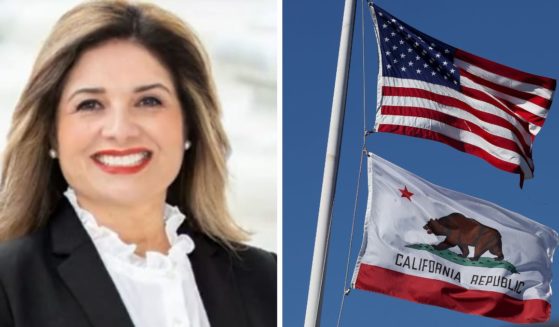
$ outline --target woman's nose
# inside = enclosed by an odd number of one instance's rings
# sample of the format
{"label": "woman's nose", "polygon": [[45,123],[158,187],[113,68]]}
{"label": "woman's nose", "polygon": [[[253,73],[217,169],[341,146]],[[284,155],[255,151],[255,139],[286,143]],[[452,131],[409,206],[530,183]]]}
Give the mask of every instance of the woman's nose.
{"label": "woman's nose", "polygon": [[102,137],[113,139],[119,143],[124,143],[130,139],[137,137],[140,133],[140,129],[131,112],[126,106],[114,106],[108,109],[102,132]]}

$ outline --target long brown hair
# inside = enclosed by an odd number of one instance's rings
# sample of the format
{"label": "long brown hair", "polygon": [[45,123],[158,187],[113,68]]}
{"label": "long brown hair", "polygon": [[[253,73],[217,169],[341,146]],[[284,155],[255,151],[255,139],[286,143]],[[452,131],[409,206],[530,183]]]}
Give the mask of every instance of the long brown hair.
{"label": "long brown hair", "polygon": [[62,176],[58,162],[49,159],[48,152],[50,147],[56,147],[56,110],[66,76],[83,51],[111,39],[125,39],[134,41],[143,46],[160,60],[172,74],[185,117],[188,117],[188,137],[192,142],[192,149],[185,153],[179,174],[167,190],[167,202],[178,207],[193,219],[194,226],[211,237],[231,246],[246,239],[246,234],[230,217],[226,202],[225,191],[227,178],[226,161],[229,144],[221,123],[221,114],[206,54],[199,40],[188,26],[176,16],[154,5],[103,0],[84,3],[64,14],[54,27],[38,55],[29,80],[15,109],[4,156],[0,189],[0,240],[10,239],[27,234],[45,224],[68,185]]}

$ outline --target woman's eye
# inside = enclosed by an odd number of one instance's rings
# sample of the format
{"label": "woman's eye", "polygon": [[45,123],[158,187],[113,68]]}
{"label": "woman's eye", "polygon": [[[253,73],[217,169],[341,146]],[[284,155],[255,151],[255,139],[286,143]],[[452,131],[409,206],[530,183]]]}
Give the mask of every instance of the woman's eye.
{"label": "woman's eye", "polygon": [[139,103],[140,106],[155,107],[159,106],[163,103],[160,100],[154,97],[144,97],[146,98],[142,98]]}
{"label": "woman's eye", "polygon": [[77,110],[78,111],[83,111],[81,110],[89,111],[96,110],[101,108],[101,104],[96,100],[85,100],[78,105]]}

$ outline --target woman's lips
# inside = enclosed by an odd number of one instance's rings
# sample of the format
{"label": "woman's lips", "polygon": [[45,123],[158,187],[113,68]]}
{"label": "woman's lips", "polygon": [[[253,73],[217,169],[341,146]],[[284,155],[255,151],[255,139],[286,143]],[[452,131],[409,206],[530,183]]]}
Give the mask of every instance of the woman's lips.
{"label": "woman's lips", "polygon": [[131,149],[127,149],[121,150],[111,149],[99,151],[94,154],[91,157],[96,165],[104,171],[113,174],[133,174],[138,172],[144,168],[149,162],[152,156],[152,152],[145,148],[133,148]]}

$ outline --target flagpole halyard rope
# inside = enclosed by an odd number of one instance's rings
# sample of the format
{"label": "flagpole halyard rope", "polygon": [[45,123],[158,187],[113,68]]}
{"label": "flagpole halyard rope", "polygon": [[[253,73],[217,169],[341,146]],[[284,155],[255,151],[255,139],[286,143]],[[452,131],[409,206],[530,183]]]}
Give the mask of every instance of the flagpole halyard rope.
{"label": "flagpole halyard rope", "polygon": [[348,250],[344,280],[343,293],[341,300],[336,327],[340,327],[341,320],[345,299],[345,297],[349,295],[351,290],[348,286],[348,276],[351,253],[353,237],[354,235],[355,223],[359,196],[360,182],[362,175],[362,170],[364,154],[368,153],[366,146],[366,138],[369,134],[366,127],[367,120],[366,109],[366,88],[365,65],[365,50],[364,17],[364,0],[361,0],[361,29],[362,63],[362,81],[363,89],[362,87],[363,121],[363,137],[362,148],[360,152],[360,163],[356,186],[356,196],[355,196],[353,213],[350,237],[349,241]]}
{"label": "flagpole halyard rope", "polygon": [[354,201],[354,205],[352,221],[348,250],[344,280],[344,288],[339,310],[337,324],[336,326],[340,326],[342,312],[343,312],[344,301],[346,296],[350,294],[350,289],[348,286],[348,276],[349,268],[351,253],[352,243],[354,232],[358,201],[359,196],[359,192],[360,182],[362,174],[362,166],[364,155],[366,152],[365,146],[363,146],[360,156],[360,163],[356,189],[356,196]]}
{"label": "flagpole halyard rope", "polygon": [[363,138],[363,145],[366,150],[366,144],[367,128],[366,99],[366,86],[365,63],[365,43],[364,20],[364,14],[365,10],[364,5],[364,0],[361,0],[361,29],[362,53],[362,99],[363,121],[363,129],[364,133]]}

